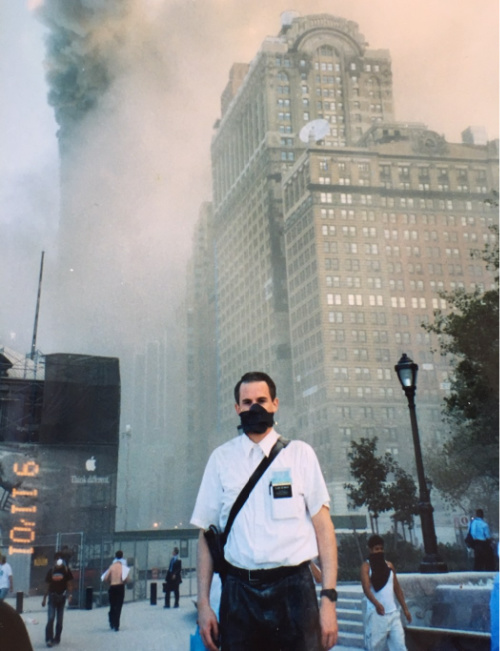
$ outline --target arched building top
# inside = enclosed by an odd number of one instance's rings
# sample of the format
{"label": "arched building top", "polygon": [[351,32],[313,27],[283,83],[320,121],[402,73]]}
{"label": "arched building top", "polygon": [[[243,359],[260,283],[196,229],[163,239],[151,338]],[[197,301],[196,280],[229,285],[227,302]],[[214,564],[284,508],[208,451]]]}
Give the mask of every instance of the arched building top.
{"label": "arched building top", "polygon": [[303,51],[311,54],[323,45],[329,45],[353,56],[363,56],[367,45],[364,36],[360,33],[357,23],[326,14],[311,16],[297,17],[288,25],[283,26],[280,34],[287,42],[290,51]]}

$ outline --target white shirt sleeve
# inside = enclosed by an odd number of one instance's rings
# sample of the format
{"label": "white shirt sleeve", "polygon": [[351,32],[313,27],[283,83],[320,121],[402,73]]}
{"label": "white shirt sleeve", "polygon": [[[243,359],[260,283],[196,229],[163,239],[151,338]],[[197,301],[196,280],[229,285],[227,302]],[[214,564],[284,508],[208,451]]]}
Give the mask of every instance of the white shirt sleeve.
{"label": "white shirt sleeve", "polygon": [[305,489],[305,499],[308,511],[311,517],[315,516],[319,512],[323,505],[329,506],[330,499],[317,456],[312,447],[308,444],[302,442],[304,457],[303,461],[301,465],[303,470],[303,478]]}
{"label": "white shirt sleeve", "polygon": [[195,526],[206,529],[212,524],[220,525],[220,513],[222,501],[222,488],[219,476],[217,455],[215,450],[211,455],[207,463],[199,490],[194,509],[190,522]]}

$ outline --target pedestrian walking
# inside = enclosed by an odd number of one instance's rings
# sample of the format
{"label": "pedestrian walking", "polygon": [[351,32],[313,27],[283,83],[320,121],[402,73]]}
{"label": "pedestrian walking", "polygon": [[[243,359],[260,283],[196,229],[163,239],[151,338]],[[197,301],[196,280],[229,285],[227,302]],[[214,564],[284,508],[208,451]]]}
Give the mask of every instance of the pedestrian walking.
{"label": "pedestrian walking", "polygon": [[408,623],[412,620],[411,615],[406,604],[403,592],[397,579],[395,568],[393,564],[385,560],[384,553],[384,541],[379,535],[372,535],[368,541],[369,557],[361,566],[361,581],[366,600],[366,610],[364,618],[365,640],[366,651],[402,651],[406,650],[404,631],[399,610],[396,604],[396,599],[401,606]]}
{"label": "pedestrian walking", "polygon": [[[42,601],[42,606],[45,607],[48,599],[48,616],[45,634],[47,648],[60,644],[63,627],[64,610],[66,602],[71,600],[73,575],[66,563],[61,552],[56,552],[54,566],[48,571],[45,581],[48,585]],[[54,635],[54,621],[56,622]]]}
{"label": "pedestrian walking", "polygon": [[112,563],[106,572],[101,577],[102,581],[110,583],[108,592],[110,609],[108,615],[110,628],[115,631],[119,631],[121,614],[125,593],[125,584],[128,580],[129,572],[129,568],[123,556],[123,552],[118,550]]}
{"label": "pedestrian walking", "polygon": [[5,556],[3,554],[0,558],[0,602],[4,600],[7,596],[9,592],[14,592],[13,583],[13,576],[12,569]]}

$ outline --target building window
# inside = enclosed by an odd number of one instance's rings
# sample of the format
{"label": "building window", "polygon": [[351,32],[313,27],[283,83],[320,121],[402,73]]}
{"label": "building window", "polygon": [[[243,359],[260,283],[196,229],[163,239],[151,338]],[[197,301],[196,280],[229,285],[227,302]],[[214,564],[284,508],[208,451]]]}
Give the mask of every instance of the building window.
{"label": "building window", "polygon": [[342,303],[342,296],[339,294],[334,294],[328,293],[327,296],[327,305],[341,305]]}
{"label": "building window", "polygon": [[343,323],[343,312],[328,311],[328,319],[330,323]]}

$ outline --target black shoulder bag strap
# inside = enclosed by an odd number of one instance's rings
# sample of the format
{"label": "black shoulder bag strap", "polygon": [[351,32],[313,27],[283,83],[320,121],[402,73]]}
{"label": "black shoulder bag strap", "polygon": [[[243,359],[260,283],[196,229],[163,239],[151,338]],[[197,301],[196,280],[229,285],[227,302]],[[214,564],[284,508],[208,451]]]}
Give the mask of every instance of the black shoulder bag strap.
{"label": "black shoulder bag strap", "polygon": [[274,460],[281,450],[285,448],[289,444],[289,440],[283,438],[279,438],[272,448],[268,456],[264,457],[253,473],[250,477],[247,483],[243,488],[232,506],[223,534],[223,543],[225,544],[234,521],[238,513],[248,498],[251,492],[258,482],[264,473]]}

